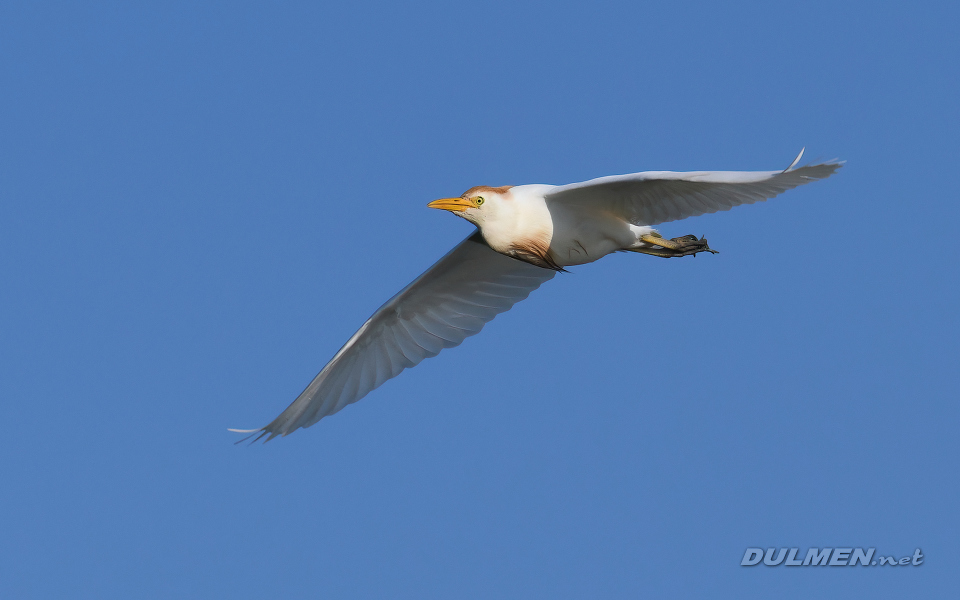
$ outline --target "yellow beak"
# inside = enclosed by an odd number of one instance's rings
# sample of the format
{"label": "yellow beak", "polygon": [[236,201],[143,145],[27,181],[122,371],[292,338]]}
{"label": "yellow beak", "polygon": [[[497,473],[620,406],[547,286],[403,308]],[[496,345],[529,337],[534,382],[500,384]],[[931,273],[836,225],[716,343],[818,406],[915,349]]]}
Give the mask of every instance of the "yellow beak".
{"label": "yellow beak", "polygon": [[474,204],[469,200],[459,197],[454,198],[443,198],[430,202],[427,206],[431,208],[446,210],[453,212],[460,212],[469,208],[473,208]]}

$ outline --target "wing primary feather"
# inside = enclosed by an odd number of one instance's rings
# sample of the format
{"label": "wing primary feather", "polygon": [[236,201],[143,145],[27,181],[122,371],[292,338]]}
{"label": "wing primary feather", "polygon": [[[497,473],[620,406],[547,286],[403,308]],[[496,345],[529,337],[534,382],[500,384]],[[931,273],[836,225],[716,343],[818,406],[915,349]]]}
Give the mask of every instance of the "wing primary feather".
{"label": "wing primary feather", "polygon": [[785,169],[784,169],[783,173],[790,171],[798,164],[802,157],[805,151],[805,147],[803,147],[797,156],[789,166]]}

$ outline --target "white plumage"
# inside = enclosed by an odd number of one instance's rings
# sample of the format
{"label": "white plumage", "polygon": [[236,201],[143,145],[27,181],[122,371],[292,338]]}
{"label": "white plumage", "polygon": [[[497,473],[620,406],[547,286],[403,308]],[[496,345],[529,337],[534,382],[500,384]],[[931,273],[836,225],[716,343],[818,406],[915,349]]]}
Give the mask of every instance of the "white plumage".
{"label": "white plumage", "polygon": [[270,439],[313,424],[361,398],[401,372],[479,332],[496,315],[507,310],[567,266],[592,262],[614,251],[625,250],[661,256],[682,256],[710,250],[705,241],[689,236],[664,241],[651,226],[768,199],[804,183],[828,177],[843,165],[836,161],[795,168],[800,156],[786,170],[757,172],[646,172],[601,178],[563,186],[535,185],[471,188],[460,197],[437,200],[428,206],[449,210],[479,226],[476,231],[385,304],[349,339],[293,403],[268,425],[258,430],[234,430]]}

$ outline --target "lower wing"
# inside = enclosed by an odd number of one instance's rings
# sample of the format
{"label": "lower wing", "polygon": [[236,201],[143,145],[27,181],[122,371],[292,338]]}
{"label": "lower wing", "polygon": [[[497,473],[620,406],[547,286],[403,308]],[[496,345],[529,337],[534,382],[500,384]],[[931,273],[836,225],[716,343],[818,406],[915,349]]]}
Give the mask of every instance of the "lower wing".
{"label": "lower wing", "polygon": [[337,353],[287,409],[268,425],[257,430],[230,430],[269,438],[286,435],[301,427],[307,427],[357,401],[402,371],[438,354],[442,349],[457,346],[466,338],[477,333],[498,314],[505,312],[555,275],[555,271],[541,268],[497,253],[488,246],[478,231],[467,238],[374,313]]}

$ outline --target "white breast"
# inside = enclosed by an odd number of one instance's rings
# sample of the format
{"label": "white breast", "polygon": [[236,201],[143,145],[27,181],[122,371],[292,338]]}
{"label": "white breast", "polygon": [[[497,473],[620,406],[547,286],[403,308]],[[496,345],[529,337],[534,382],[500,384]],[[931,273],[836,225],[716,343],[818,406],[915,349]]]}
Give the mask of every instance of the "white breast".
{"label": "white breast", "polygon": [[498,201],[495,215],[485,220],[482,225],[482,233],[484,238],[491,247],[501,253],[508,253],[517,246],[537,244],[548,248],[554,232],[553,221],[544,199],[544,194],[555,186],[543,185],[525,185],[514,187]]}

